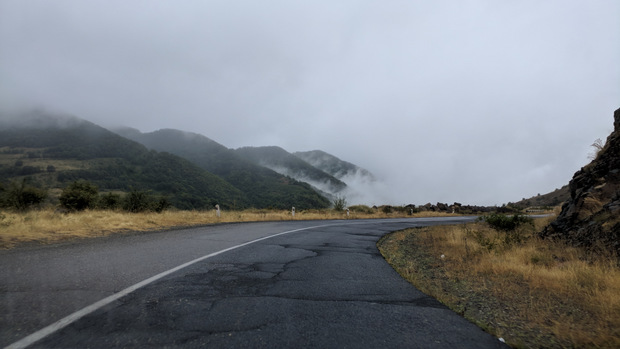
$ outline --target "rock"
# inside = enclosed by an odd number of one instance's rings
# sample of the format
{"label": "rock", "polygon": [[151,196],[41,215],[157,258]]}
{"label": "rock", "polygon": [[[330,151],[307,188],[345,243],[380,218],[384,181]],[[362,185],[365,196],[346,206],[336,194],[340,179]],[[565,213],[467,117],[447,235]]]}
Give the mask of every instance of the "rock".
{"label": "rock", "polygon": [[581,246],[596,252],[605,252],[614,254],[620,257],[620,108],[614,112],[614,130],[607,139],[606,144],[593,161],[575,173],[569,184],[570,198],[563,206],[562,210],[557,219],[544,229],[540,234],[542,238],[556,238],[563,239],[576,246]]}
{"label": "rock", "polygon": [[447,204],[437,202],[439,203],[436,204],[436,208],[437,207],[439,211],[443,211],[445,212],[449,210],[449,208]]}

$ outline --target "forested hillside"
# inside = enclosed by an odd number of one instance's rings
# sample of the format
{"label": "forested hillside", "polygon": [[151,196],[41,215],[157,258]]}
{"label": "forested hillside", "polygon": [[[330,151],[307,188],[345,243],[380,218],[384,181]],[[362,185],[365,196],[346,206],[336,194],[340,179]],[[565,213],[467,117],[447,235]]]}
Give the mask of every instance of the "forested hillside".
{"label": "forested hillside", "polygon": [[250,206],[250,201],[241,191],[217,176],[178,156],[149,150],[143,146],[87,121],[67,116],[51,116],[40,111],[12,116],[3,115],[0,121],[0,181],[5,183],[27,179],[35,185],[47,189],[63,188],[72,182],[78,180],[86,180],[96,185],[103,191],[111,191],[146,190],[165,197],[175,206],[183,209],[210,208],[216,204],[228,208],[242,208]]}
{"label": "forested hillside", "polygon": [[236,152],[245,158],[259,165],[264,166],[282,174],[289,176],[297,180],[306,182],[319,189],[329,194],[336,195],[344,190],[347,186],[345,183],[331,175],[315,167],[298,157],[279,147],[273,146],[267,146],[263,147],[245,147],[237,149]]}
{"label": "forested hillside", "polygon": [[121,135],[141,143],[151,149],[168,152],[185,158],[204,169],[219,176],[244,193],[253,207],[265,207],[283,209],[287,209],[293,206],[300,208],[311,208],[328,207],[330,202],[314,190],[308,184],[278,173],[268,168],[259,165],[245,158],[234,151],[202,135],[170,129],[166,129],[144,134],[132,129],[119,129],[115,131]]}
{"label": "forested hillside", "polygon": [[362,177],[369,181],[374,181],[375,177],[369,171],[351,163],[340,159],[330,154],[320,150],[312,150],[314,151],[295,152],[293,154],[313,166],[341,180],[348,177],[357,176]]}

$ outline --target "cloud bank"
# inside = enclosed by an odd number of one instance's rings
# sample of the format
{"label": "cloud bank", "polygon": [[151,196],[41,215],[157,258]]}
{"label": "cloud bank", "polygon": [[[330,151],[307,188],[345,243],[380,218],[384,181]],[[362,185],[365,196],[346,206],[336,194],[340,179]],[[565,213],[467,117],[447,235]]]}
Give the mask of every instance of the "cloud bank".
{"label": "cloud bank", "polygon": [[174,128],[203,134],[228,147],[277,145],[291,152],[320,149],[370,170],[386,185],[373,197],[391,204],[454,202],[491,205],[499,204],[550,191],[567,183],[575,171],[588,162],[589,144],[611,132],[613,111],[620,106],[620,34],[617,25],[620,3],[612,0],[574,1],[360,1],[267,2],[245,1],[32,1],[0,0],[0,106],[5,109],[41,107],[78,116],[105,126],[128,126],[147,132],[163,128]]}

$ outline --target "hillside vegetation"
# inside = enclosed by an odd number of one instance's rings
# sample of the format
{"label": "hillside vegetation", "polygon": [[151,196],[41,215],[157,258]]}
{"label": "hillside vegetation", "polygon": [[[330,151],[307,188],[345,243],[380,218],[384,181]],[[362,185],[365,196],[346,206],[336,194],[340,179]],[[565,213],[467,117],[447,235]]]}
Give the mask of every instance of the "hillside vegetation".
{"label": "hillside vegetation", "polygon": [[287,209],[295,205],[298,209],[327,208],[331,202],[306,183],[296,180],[255,164],[232,151],[203,136],[172,130],[165,130],[146,135],[131,130],[126,133],[156,149],[150,149],[146,146],[77,117],[53,115],[42,112],[31,112],[25,114],[0,116],[0,189],[25,183],[48,192],[48,201],[54,204],[63,188],[76,181],[87,181],[103,192],[125,193],[138,190],[163,198],[175,207],[182,209],[197,209],[212,208],[217,204],[226,209],[263,208]]}
{"label": "hillside vegetation", "polygon": [[347,187],[346,183],[323,171],[315,167],[298,157],[279,147],[273,146],[266,146],[264,147],[245,147],[235,150],[239,155],[258,165],[263,166],[290,177],[310,184],[322,191],[335,196]]}
{"label": "hillside vegetation", "polygon": [[359,176],[368,181],[372,181],[376,180],[373,174],[367,170],[351,163],[340,159],[332,155],[320,150],[311,150],[313,151],[296,152],[292,154],[305,161],[314,167],[341,180],[348,177],[355,176]]}
{"label": "hillside vegetation", "polygon": [[174,206],[185,209],[211,207],[217,203],[226,207],[246,207],[250,204],[242,192],[220,178],[203,170],[185,159],[166,153],[150,151],[145,147],[89,122],[71,117],[51,117],[39,114],[29,114],[20,116],[18,123],[4,124],[0,129],[0,179],[4,182],[19,182],[27,178],[31,184],[51,191],[58,190],[77,180],[86,180],[94,184],[102,191],[129,191],[133,189],[151,191],[155,194],[167,197]]}
{"label": "hillside vegetation", "polygon": [[265,167],[260,166],[241,156],[234,151],[202,135],[170,129],[166,129],[148,133],[141,133],[135,130],[127,129],[120,129],[115,132],[140,143],[153,150],[168,152],[184,158],[205,170],[218,176],[242,192],[253,207],[262,208],[287,209],[293,206],[300,208],[317,208],[328,207],[330,203],[327,199],[318,193],[308,184],[278,173]]}

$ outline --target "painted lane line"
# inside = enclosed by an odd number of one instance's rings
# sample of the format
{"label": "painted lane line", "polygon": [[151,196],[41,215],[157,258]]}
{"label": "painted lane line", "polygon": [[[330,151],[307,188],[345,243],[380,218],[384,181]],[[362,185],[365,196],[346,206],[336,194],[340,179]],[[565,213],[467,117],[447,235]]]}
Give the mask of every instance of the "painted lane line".
{"label": "painted lane line", "polygon": [[329,224],[307,227],[278,233],[257,239],[234,246],[203,256],[153,276],[105,298],[75,312],[7,346],[5,349],[21,349],[29,346],[51,334],[60,330],[87,315],[133,292],[138,289],[156,281],[175,272],[194,264],[229,251],[236,249],[258,242],[278,236],[291,233],[334,225],[341,225],[342,223]]}

